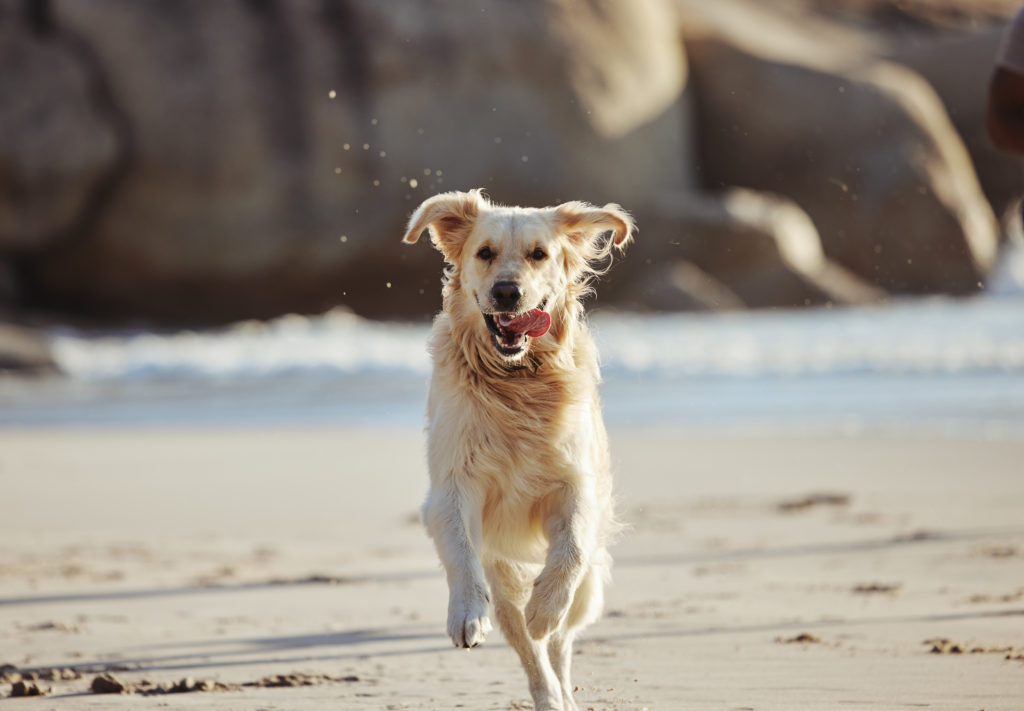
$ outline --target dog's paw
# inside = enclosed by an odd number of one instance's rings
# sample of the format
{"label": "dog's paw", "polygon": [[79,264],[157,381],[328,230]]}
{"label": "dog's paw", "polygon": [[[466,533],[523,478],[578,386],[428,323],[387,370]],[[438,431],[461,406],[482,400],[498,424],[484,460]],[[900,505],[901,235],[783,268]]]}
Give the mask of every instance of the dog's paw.
{"label": "dog's paw", "polygon": [[483,642],[487,634],[493,627],[487,614],[488,600],[485,594],[475,594],[469,596],[450,599],[448,618],[448,633],[456,647],[469,648],[477,646]]}
{"label": "dog's paw", "polygon": [[547,584],[544,578],[539,578],[535,585],[533,593],[525,608],[524,613],[527,629],[531,637],[536,640],[542,639],[558,628],[568,610],[570,602],[570,592],[561,586]]}

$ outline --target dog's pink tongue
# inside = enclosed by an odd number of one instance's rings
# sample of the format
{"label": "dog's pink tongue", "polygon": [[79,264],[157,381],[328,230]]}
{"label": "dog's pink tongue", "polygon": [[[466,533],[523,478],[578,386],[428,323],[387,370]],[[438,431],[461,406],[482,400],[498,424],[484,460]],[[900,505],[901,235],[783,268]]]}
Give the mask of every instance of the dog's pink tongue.
{"label": "dog's pink tongue", "polygon": [[542,336],[549,330],[551,322],[550,314],[539,309],[534,309],[516,317],[510,317],[504,314],[498,315],[498,321],[502,328],[519,333],[525,333],[529,336],[536,338]]}

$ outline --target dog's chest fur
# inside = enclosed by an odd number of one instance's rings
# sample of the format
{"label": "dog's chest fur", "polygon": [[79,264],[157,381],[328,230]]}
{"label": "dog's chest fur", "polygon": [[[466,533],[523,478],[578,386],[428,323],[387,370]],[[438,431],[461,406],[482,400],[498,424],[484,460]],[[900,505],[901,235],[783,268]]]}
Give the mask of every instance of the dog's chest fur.
{"label": "dog's chest fur", "polygon": [[542,530],[547,501],[566,487],[593,487],[596,464],[593,457],[594,443],[603,435],[596,420],[596,372],[563,371],[553,368],[526,369],[499,375],[469,368],[453,340],[443,335],[434,350],[434,365],[428,414],[430,420],[428,450],[435,485],[451,477],[481,516],[481,532],[484,548],[495,555],[541,563],[547,543]]}

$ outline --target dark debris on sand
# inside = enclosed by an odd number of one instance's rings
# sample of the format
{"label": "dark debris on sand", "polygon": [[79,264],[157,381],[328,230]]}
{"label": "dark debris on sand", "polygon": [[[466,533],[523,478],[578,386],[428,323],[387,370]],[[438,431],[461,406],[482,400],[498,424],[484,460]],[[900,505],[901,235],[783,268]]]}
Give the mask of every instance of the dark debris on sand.
{"label": "dark debris on sand", "polygon": [[253,688],[272,688],[313,686],[329,683],[347,683],[363,681],[358,675],[334,676],[323,674],[306,674],[300,673],[284,674],[264,677],[256,681],[234,684],[211,680],[196,680],[190,677],[186,677],[174,683],[163,683],[159,684],[146,680],[134,683],[126,683],[111,674],[107,673],[96,676],[93,680],[91,687],[92,693],[103,694],[137,694],[146,696],[170,694],[204,692],[238,691],[246,687]]}
{"label": "dark debris on sand", "polygon": [[[350,683],[366,681],[364,677],[354,674],[337,676],[324,674],[291,673],[263,677],[257,680],[239,684],[185,677],[175,682],[159,683],[144,679],[136,682],[129,682],[121,679],[112,672],[134,670],[121,666],[109,666],[92,678],[88,689],[94,694],[133,694],[145,696],[203,692],[239,691],[245,688],[273,688],[304,687],[335,683]],[[40,681],[71,681],[83,679],[82,671],[71,668],[51,668],[23,670],[12,664],[0,664],[0,683],[11,683],[9,697],[43,696],[52,691],[52,687],[39,684]]]}
{"label": "dark debris on sand", "polygon": [[823,506],[836,507],[844,507],[849,505],[851,501],[851,497],[845,494],[829,493],[814,493],[797,499],[788,500],[780,502],[777,506],[777,510],[784,513],[791,513],[807,511],[814,508]]}
{"label": "dark debris on sand", "polygon": [[347,683],[358,682],[363,679],[355,674],[342,677],[334,677],[329,675],[315,674],[288,674],[286,675],[277,675],[270,677],[265,677],[258,681],[245,683],[241,686],[267,688],[286,687],[311,686],[326,683]]}
{"label": "dark debris on sand", "polygon": [[898,583],[888,584],[878,583],[857,584],[850,590],[854,594],[866,595],[877,594],[895,594],[902,588],[902,584]]}
{"label": "dark debris on sand", "polygon": [[18,681],[12,684],[10,693],[10,697],[20,697],[43,696],[50,692],[49,687],[41,687],[35,682]]}
{"label": "dark debris on sand", "polygon": [[922,644],[929,646],[931,654],[951,655],[972,654],[989,654],[1002,655],[1007,661],[1024,661],[1024,652],[1011,646],[992,647],[975,644],[958,643],[946,638],[933,638],[922,641]]}
{"label": "dark debris on sand", "polygon": [[38,684],[41,681],[59,681],[76,680],[82,677],[81,673],[73,669],[67,668],[50,668],[30,670],[21,670],[13,664],[0,664],[0,683],[11,683],[9,697],[18,697],[44,696],[53,690],[50,686]]}
{"label": "dark debris on sand", "polygon": [[816,636],[805,632],[790,638],[777,637],[775,641],[782,644],[818,644],[822,642],[822,640]]}

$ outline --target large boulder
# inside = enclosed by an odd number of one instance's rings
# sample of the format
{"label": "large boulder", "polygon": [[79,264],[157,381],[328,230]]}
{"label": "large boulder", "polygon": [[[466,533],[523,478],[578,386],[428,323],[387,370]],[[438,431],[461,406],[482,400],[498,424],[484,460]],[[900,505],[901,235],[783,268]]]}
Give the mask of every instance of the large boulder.
{"label": "large boulder", "polygon": [[42,250],[77,230],[102,197],[105,187],[115,178],[123,151],[117,129],[117,119],[104,103],[103,88],[87,53],[79,51],[74,43],[60,40],[30,12],[32,4],[0,1],[0,258]]}
{"label": "large boulder", "polygon": [[984,192],[998,216],[1004,214],[1024,192],[1024,162],[1017,156],[1000,151],[993,146],[988,136],[986,127],[987,93],[1003,28],[995,28],[950,37],[940,36],[909,43],[893,42],[888,52],[892,60],[912,69],[925,78],[936,91],[969,153]]}
{"label": "large boulder", "polygon": [[781,32],[768,33],[776,42],[749,42],[738,33],[698,31],[687,35],[700,140],[699,173],[706,188],[735,185],[787,196],[807,212],[819,232],[826,255],[872,283],[896,292],[968,292],[977,290],[994,262],[997,240],[996,220],[980,189],[968,155],[933,90],[914,72],[882,61],[859,66],[864,56],[840,52],[822,43],[820,60],[805,48],[815,40],[801,35],[795,51],[779,47]]}
{"label": "large boulder", "polygon": [[0,322],[0,377],[7,374],[24,375],[47,375],[59,372],[47,339],[34,330],[10,323]]}
{"label": "large boulder", "polygon": [[609,299],[633,308],[663,310],[696,309],[721,310],[751,307],[792,307],[873,303],[883,299],[886,292],[867,283],[825,257],[817,230],[805,212],[792,202],[781,197],[734,188],[718,194],[663,194],[637,214],[643,231],[628,260],[617,268],[598,292],[602,301]]}
{"label": "large boulder", "polygon": [[[82,97],[80,115],[105,109],[125,119],[126,159],[103,203],[77,233],[23,263],[20,274],[32,303],[108,317],[197,324],[293,311],[319,311],[341,304],[368,316],[425,314],[437,307],[440,260],[431,250],[400,249],[401,227],[411,209],[429,194],[442,189],[486,187],[496,200],[539,205],[572,198],[633,204],[655,189],[685,190],[693,185],[685,58],[671,14],[660,0],[550,0],[534,3],[490,3],[470,8],[460,0],[317,0],[143,3],[120,0],[57,0],[37,4],[36,22],[50,28],[46,43],[57,51],[77,50],[89,62],[66,73],[96,72],[105,95]],[[0,158],[11,153],[27,135],[25,127],[0,134]],[[101,146],[90,149],[93,163],[108,161],[113,139],[105,133]],[[88,194],[96,169],[81,174],[73,194]],[[0,203],[13,199],[0,182]]]}

